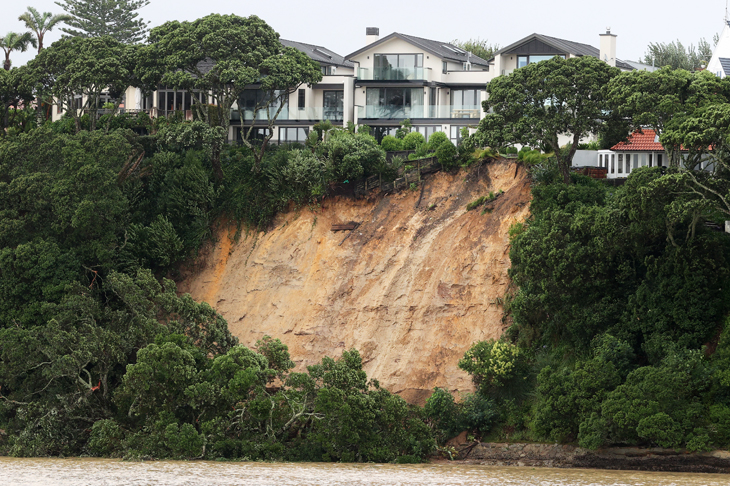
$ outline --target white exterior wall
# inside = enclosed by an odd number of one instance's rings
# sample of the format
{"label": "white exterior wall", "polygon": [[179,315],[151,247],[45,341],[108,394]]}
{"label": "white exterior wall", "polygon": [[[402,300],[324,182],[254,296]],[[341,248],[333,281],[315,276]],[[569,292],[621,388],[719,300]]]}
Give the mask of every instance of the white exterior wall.
{"label": "white exterior wall", "polygon": [[[596,153],[595,159],[597,167],[608,167],[607,178],[611,179],[624,178],[628,177],[634,169],[642,167],[648,167],[651,156],[651,166],[656,167],[660,155],[662,160],[662,166],[667,166],[668,164],[664,151],[656,152],[643,152],[623,151],[601,150]],[[627,172],[627,156],[630,158]]]}
{"label": "white exterior wall", "polygon": [[718,42],[713,52],[713,53],[706,70],[722,78],[726,76],[719,61],[719,57],[730,58],[730,26],[727,21],[725,21],[723,30],[720,34]]}
{"label": "white exterior wall", "polygon": [[[376,46],[371,47],[359,54],[348,59],[358,64],[363,71],[364,79],[371,79],[374,67],[374,54],[419,54],[423,55],[424,81],[436,83],[454,84],[453,89],[459,89],[459,85],[483,86],[479,101],[486,99],[486,85],[493,77],[493,71],[481,70],[480,66],[472,65],[471,71],[463,71],[463,62],[447,61],[447,73],[443,73],[443,59],[412,44],[402,39],[396,37]],[[451,105],[451,86],[423,86],[423,95],[424,113],[429,113],[432,91],[436,92],[436,103],[438,107],[431,118],[447,118],[451,116],[449,109]],[[354,122],[358,123],[358,108],[366,106],[366,86],[354,87],[353,108]],[[478,118],[455,119],[454,123],[460,126],[478,123],[479,119],[485,114],[480,110]],[[443,131],[449,133],[451,124],[441,125]],[[426,119],[419,124],[430,125],[436,125]],[[394,119],[393,124],[398,124]]]}

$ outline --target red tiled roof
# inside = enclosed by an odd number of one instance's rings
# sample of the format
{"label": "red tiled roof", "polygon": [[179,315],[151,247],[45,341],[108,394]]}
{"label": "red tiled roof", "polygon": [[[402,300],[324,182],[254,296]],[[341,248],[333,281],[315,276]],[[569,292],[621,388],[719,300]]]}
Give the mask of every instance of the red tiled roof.
{"label": "red tiled roof", "polygon": [[621,142],[611,147],[611,150],[616,151],[650,151],[663,152],[664,150],[663,145],[656,140],[656,132],[652,129],[644,129],[641,131],[637,131],[630,135],[626,142]]}

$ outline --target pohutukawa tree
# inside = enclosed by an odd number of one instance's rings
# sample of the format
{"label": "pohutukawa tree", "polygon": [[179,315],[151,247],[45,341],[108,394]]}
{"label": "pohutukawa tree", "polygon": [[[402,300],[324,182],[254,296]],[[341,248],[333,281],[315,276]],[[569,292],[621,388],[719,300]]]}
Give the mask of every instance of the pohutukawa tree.
{"label": "pohutukawa tree", "polygon": [[651,127],[660,137],[670,166],[679,166],[680,144],[678,137],[663,137],[666,129],[670,125],[678,126],[684,118],[691,117],[696,110],[714,104],[728,102],[730,91],[730,84],[706,71],[694,73],[681,69],[665,67],[654,72],[642,71],[625,72],[611,80],[607,87],[607,97],[619,116],[630,121],[631,126],[635,131],[645,127]]}
{"label": "pohutukawa tree", "polygon": [[36,36],[38,52],[40,52],[43,48],[44,35],[55,27],[59,22],[67,22],[73,18],[69,15],[60,14],[54,15],[49,12],[40,13],[34,7],[27,7],[27,11],[19,16],[18,20],[24,22],[26,27]]}
{"label": "pohutukawa tree", "polygon": [[34,84],[27,67],[23,67],[6,71],[7,70],[0,70],[0,138],[6,134],[5,129],[9,127],[14,122],[14,118],[20,114],[18,108],[22,106],[28,106],[34,98]]}
{"label": "pohutukawa tree", "polygon": [[83,38],[77,37],[61,39],[39,53],[28,65],[39,82],[38,89],[54,97],[64,110],[74,118],[77,132],[81,129],[80,118],[87,110],[90,115],[90,129],[95,130],[97,114],[102,94],[107,92],[117,106],[125,89],[136,84],[132,73],[133,61],[137,49],[133,46],[126,46],[110,37],[106,36],[98,38]]}
{"label": "pohutukawa tree", "polygon": [[4,65],[3,66],[5,70],[10,70],[11,66],[10,54],[14,51],[25,52],[29,45],[36,46],[37,44],[35,39],[30,32],[20,33],[12,32],[8,32],[4,37],[0,38],[0,46],[3,50],[5,55]]}
{"label": "pohutukawa tree", "polygon": [[[485,111],[494,110],[481,121],[475,137],[479,143],[496,147],[508,144],[537,145],[546,147],[554,152],[565,183],[570,183],[569,168],[580,140],[590,134],[596,133],[601,128],[608,113],[609,106],[604,93],[604,86],[620,72],[599,59],[588,56],[566,59],[557,56],[552,59],[529,65],[516,70],[508,76],[498,76],[487,85],[488,99],[482,103]],[[571,139],[571,150],[562,154],[559,142],[559,135],[568,135]]]}
{"label": "pohutukawa tree", "polygon": [[[258,16],[241,17],[233,15],[212,14],[192,22],[168,22],[150,31],[150,45],[144,51],[138,78],[147,85],[158,83],[168,86],[193,92],[198,91],[200,95],[191,97],[194,112],[212,126],[222,127],[223,138],[229,132],[232,108],[247,88],[255,88],[264,92],[253,111],[265,111],[270,129],[282,110],[288,95],[303,84],[312,84],[321,80],[322,74],[318,64],[296,49],[283,47],[276,32]],[[241,117],[243,143],[253,150],[255,161],[254,170],[258,170],[267,144],[271,137],[271,129],[261,145],[255,145],[250,142],[252,125],[245,131],[245,117]],[[213,147],[212,165],[217,177],[223,178],[219,158],[222,141]]]}
{"label": "pohutukawa tree", "polygon": [[146,36],[149,23],[140,18],[137,11],[149,4],[149,0],[63,0],[54,2],[64,9],[71,18],[63,21],[69,26],[60,30],[71,36],[80,37],[93,37],[110,36],[121,43],[130,44],[141,42]]}

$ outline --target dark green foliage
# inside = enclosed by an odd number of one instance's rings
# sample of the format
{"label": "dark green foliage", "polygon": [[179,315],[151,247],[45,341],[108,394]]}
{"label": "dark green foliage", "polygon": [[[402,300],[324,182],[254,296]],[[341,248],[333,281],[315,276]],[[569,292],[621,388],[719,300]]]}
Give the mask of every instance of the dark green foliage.
{"label": "dark green foliage", "polygon": [[417,132],[410,132],[403,138],[402,142],[403,150],[416,150],[420,145],[425,144],[425,137],[421,133]]}
{"label": "dark green foliage", "polygon": [[[537,353],[535,394],[515,403],[516,415],[500,404],[503,411],[496,430],[513,430],[531,439],[578,443],[591,449],[609,445],[644,445],[701,450],[726,445],[730,387],[725,371],[728,365],[727,333],[719,333],[730,307],[724,288],[728,285],[730,245],[725,235],[706,230],[697,221],[712,217],[712,207],[697,193],[684,190],[684,176],[673,169],[647,168],[634,170],[623,187],[611,190],[597,181],[571,174],[572,185],[563,185],[550,159],[533,167],[532,219],[511,229],[511,276],[519,288],[508,304],[514,323],[508,333],[524,350]],[[700,348],[717,341],[715,355],[708,360]],[[496,389],[481,389],[483,395],[495,396]]]}
{"label": "dark green foliage", "polygon": [[445,143],[450,141],[445,132],[437,131],[430,135],[427,144],[429,152],[436,152],[441,145]]}
{"label": "dark green foliage", "polygon": [[391,135],[385,135],[381,141],[381,148],[387,152],[403,150],[403,141]]}
{"label": "dark green foliage", "polygon": [[450,141],[440,144],[436,150],[435,154],[439,162],[444,170],[450,170],[458,166],[458,161],[456,158],[458,154],[457,147]]}
{"label": "dark green foliage", "polygon": [[148,23],[141,19],[136,11],[149,4],[149,0],[114,0],[110,1],[92,0],[61,0],[58,4],[72,17],[65,21],[69,27],[60,29],[70,36],[83,37],[93,37],[110,36],[120,42],[132,44],[142,41],[146,35]]}

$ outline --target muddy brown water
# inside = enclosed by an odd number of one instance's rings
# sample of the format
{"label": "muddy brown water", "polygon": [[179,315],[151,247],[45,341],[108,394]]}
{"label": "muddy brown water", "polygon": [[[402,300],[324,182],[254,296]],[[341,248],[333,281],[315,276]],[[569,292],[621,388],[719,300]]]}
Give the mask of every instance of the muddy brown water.
{"label": "muddy brown water", "polygon": [[0,484],[10,486],[48,486],[85,485],[104,486],[129,485],[134,486],[243,485],[324,486],[345,485],[349,486],[446,485],[473,486],[479,485],[532,486],[661,486],[716,486],[730,484],[730,475],[680,473],[510,467],[498,467],[458,464],[397,465],[363,464],[208,462],[180,462],[176,461],[130,462],[102,459],[28,459],[0,457]]}

